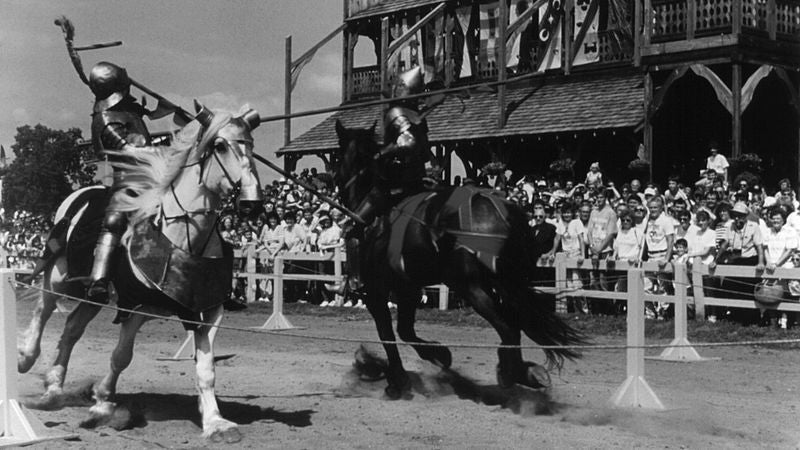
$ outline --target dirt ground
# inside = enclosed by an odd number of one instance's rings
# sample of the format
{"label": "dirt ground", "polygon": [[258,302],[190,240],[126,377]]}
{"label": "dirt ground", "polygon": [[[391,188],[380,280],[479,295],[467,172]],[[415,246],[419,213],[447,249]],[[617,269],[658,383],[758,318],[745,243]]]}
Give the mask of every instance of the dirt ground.
{"label": "dirt ground", "polygon": [[[800,448],[800,351],[755,347],[702,348],[700,354],[722,360],[693,363],[646,361],[646,379],[668,409],[656,412],[637,409],[619,409],[609,406],[609,399],[625,378],[625,351],[613,350],[586,351],[583,360],[567,363],[560,375],[553,374],[553,386],[546,392],[498,389],[494,377],[495,351],[487,349],[453,349],[453,369],[468,380],[443,375],[433,366],[420,360],[410,348],[401,348],[406,368],[412,373],[413,389],[411,398],[391,402],[383,397],[384,381],[361,382],[351,369],[357,344],[252,334],[221,330],[216,353],[232,356],[217,363],[217,390],[223,415],[241,425],[242,441],[231,445],[211,444],[201,439],[192,361],[170,362],[156,360],[174,353],[185,336],[179,323],[151,321],[140,331],[133,363],[120,379],[118,401],[133,414],[135,427],[120,431],[107,426],[91,429],[79,427],[88,416],[89,404],[78,401],[57,411],[31,411],[48,426],[77,434],[76,440],[39,443],[33,448],[186,448],[209,447],[248,448],[542,448]],[[104,311],[90,324],[82,341],[76,346],[67,379],[67,391],[79,392],[104,375],[118,332],[110,311]],[[335,317],[286,314],[299,333],[321,337],[376,338],[376,332],[367,312],[355,309]],[[30,373],[20,376],[21,401],[34,402],[42,391],[42,381],[66,315],[54,313],[43,340],[43,354]],[[416,327],[420,336],[448,342],[497,343],[493,329],[421,323]],[[229,313],[224,324],[241,327],[259,326],[268,318],[264,309]],[[28,322],[32,303],[19,302],[19,327]],[[594,343],[623,343],[623,339],[592,336]],[[542,362],[541,351],[527,350],[526,359]]]}

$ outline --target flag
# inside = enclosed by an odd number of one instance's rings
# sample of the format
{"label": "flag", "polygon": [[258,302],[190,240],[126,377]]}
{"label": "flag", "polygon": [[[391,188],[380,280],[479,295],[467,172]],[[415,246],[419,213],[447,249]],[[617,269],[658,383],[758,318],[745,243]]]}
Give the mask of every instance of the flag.
{"label": "flag", "polygon": [[464,37],[463,50],[461,54],[461,60],[459,63],[461,68],[460,73],[460,77],[464,78],[472,76],[471,60],[472,60],[469,47],[470,25],[472,6],[464,6],[456,8],[456,16]]}
{"label": "flag", "polygon": [[0,166],[6,167],[7,159],[5,148],[1,145],[0,146]]}
{"label": "flag", "polygon": [[561,2],[558,0],[549,0],[549,2],[539,8],[539,14],[541,26],[539,32],[539,38],[543,45],[543,50],[539,54],[539,66],[537,71],[545,71],[551,69],[556,69],[561,67],[562,27],[560,11],[554,7],[560,8]]}
{"label": "flag", "polygon": [[[532,21],[532,17],[529,17],[510,35],[506,37],[506,67],[510,68],[519,65],[520,57],[522,33],[526,30]],[[515,22],[517,18],[531,7],[533,0],[522,0],[513,5],[509,12],[509,25]]]}
{"label": "flag", "polygon": [[[599,61],[598,22],[599,24],[599,8],[595,8],[594,13],[591,18],[588,18],[591,22],[582,42],[578,47],[573,61],[574,66],[597,62]],[[592,1],[600,1],[598,0],[576,0],[574,11],[574,29],[573,36],[578,36],[580,30],[587,19],[587,15],[590,9],[590,5]]]}
{"label": "flag", "polygon": [[301,72],[307,63],[311,61],[317,51],[315,50],[310,51],[297,60],[292,63],[290,69],[291,76],[290,91],[293,91],[299,78]]}
{"label": "flag", "polygon": [[425,45],[424,57],[424,75],[426,84],[431,82],[439,74],[443,74],[444,70],[444,36],[443,32],[444,22],[444,18],[442,14],[438,14],[434,19],[423,27],[424,31],[424,37],[423,41]]}
{"label": "flag", "polygon": [[495,2],[488,4],[481,4],[479,8],[480,27],[479,58],[479,71],[482,76],[494,76],[497,70],[496,53],[496,48],[499,29],[499,19],[500,13],[499,2]]}

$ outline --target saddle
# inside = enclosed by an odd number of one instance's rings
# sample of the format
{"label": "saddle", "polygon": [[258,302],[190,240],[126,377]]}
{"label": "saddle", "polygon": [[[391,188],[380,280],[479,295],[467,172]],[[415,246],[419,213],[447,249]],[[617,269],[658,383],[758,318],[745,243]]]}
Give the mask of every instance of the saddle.
{"label": "saddle", "polygon": [[[169,308],[159,295],[135,295],[125,291],[137,285],[153,290],[176,302],[174,309],[181,318],[196,320],[200,313],[225,302],[230,296],[231,282],[233,271],[233,248],[223,241],[222,254],[212,258],[193,255],[172,244],[150,220],[146,219],[136,224],[126,233],[117,252],[112,278],[118,293],[118,306],[133,309],[143,304],[149,304]],[[95,188],[80,192],[71,203],[61,219],[55,224],[49,236],[45,252],[40,265],[44,266],[55,255],[64,253],[67,260],[67,280],[84,280],[91,270],[93,261],[92,256],[107,205],[110,198],[108,189]],[[124,320],[125,315],[120,315],[114,321]]]}
{"label": "saddle", "polygon": [[[404,273],[403,246],[406,230],[412,221],[423,222],[430,229],[434,243],[446,233],[455,238],[455,249],[461,248],[473,253],[484,266],[493,272],[497,272],[497,260],[511,228],[506,219],[509,213],[505,200],[490,190],[472,186],[461,186],[447,191],[425,192],[411,196],[401,201],[391,212],[389,218],[392,230],[388,248],[388,256],[390,267],[398,273]],[[474,206],[478,200],[487,200],[500,219],[500,228],[487,232],[475,218]],[[420,219],[429,215],[424,212],[430,204],[437,200],[441,202],[441,207],[431,220]]]}

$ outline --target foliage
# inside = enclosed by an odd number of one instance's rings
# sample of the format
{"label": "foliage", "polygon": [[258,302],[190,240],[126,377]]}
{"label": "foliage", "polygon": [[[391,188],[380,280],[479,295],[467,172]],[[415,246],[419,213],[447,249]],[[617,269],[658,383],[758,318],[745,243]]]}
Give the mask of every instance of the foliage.
{"label": "foliage", "polygon": [[643,159],[638,158],[633,160],[628,164],[628,168],[631,172],[638,173],[649,172],[650,168],[650,163]]}
{"label": "foliage", "polygon": [[496,161],[494,162],[490,162],[483,166],[481,170],[484,173],[488,175],[500,175],[504,173],[507,167],[505,163]]}
{"label": "foliage", "polygon": [[8,211],[25,210],[37,214],[48,216],[54,213],[59,203],[77,188],[94,184],[95,167],[86,163],[93,158],[92,148],[77,145],[82,136],[80,128],[72,128],[66,131],[51,129],[38,123],[34,128],[28,125],[17,128],[16,142],[11,147],[16,158],[8,167],[3,176],[3,207]]}
{"label": "foliage", "polygon": [[757,184],[760,180],[763,170],[762,164],[763,160],[760,156],[754,153],[744,153],[739,156],[731,158],[729,161],[729,179],[733,179],[737,181],[740,179],[744,179],[748,181],[750,185]]}

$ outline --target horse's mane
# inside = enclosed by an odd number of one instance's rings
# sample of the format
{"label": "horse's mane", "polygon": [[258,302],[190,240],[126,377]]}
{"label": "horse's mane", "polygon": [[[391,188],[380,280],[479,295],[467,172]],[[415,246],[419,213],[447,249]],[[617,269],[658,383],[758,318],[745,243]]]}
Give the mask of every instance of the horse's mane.
{"label": "horse's mane", "polygon": [[143,147],[133,151],[108,150],[105,152],[119,160],[112,163],[112,167],[125,173],[124,180],[114,188],[120,190],[114,197],[114,210],[129,212],[131,223],[135,223],[156,213],[161,205],[164,195],[169,192],[171,184],[186,167],[200,161],[213,144],[213,140],[222,127],[228,124],[232,118],[230,114],[218,112],[207,129],[203,129],[198,122],[192,121],[185,127],[174,134],[171,145]]}

